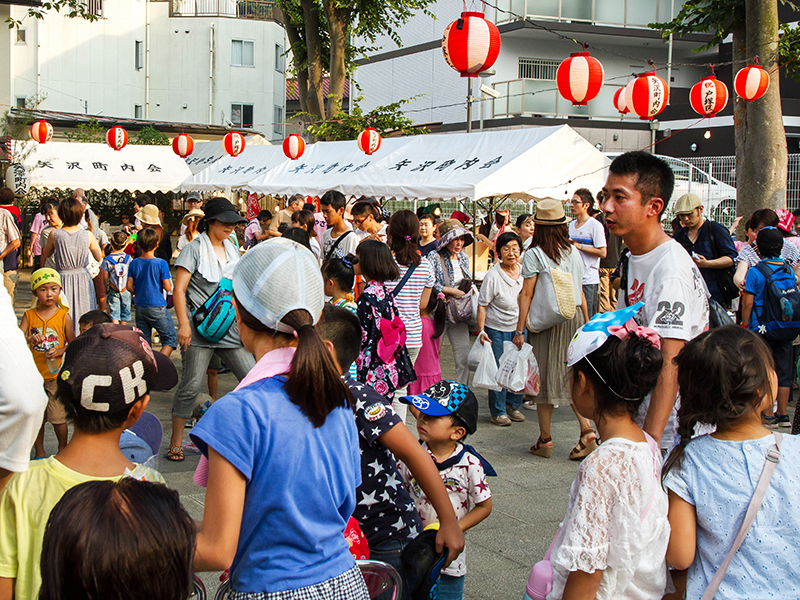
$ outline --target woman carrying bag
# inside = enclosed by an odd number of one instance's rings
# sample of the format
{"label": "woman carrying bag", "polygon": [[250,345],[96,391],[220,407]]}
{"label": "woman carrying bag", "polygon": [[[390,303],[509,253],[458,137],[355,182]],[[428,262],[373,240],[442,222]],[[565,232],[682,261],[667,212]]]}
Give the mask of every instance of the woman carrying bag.
{"label": "woman carrying bag", "polygon": [[253,355],[243,347],[235,320],[222,334],[220,339],[211,341],[197,330],[199,326],[205,332],[204,322],[198,322],[197,313],[202,315],[209,300],[216,294],[225,280],[229,281],[233,267],[240,257],[238,250],[228,238],[237,223],[245,221],[227,199],[218,197],[212,199],[206,204],[204,217],[199,224],[200,235],[183,248],[176,262],[176,276],[174,288],[174,305],[179,324],[178,342],[182,350],[183,372],[172,403],[172,432],[167,459],[174,461],[183,461],[182,438],[185,425],[193,410],[211,359],[216,353],[240,382],[255,363]]}
{"label": "woman carrying bag", "polygon": [[[528,323],[528,339],[540,368],[541,386],[539,395],[535,398],[540,431],[539,439],[530,449],[533,454],[547,458],[552,455],[553,445],[550,429],[554,405],[571,404],[567,363],[567,348],[576,331],[588,320],[587,305],[582,290],[583,265],[579,254],[569,239],[567,221],[563,206],[560,201],[547,199],[538,202],[534,218],[535,228],[530,248],[525,253],[522,265],[523,286],[519,296],[519,317],[513,341],[520,349],[524,341],[524,328]],[[589,420],[580,415],[572,406],[581,427],[578,445],[569,454],[569,459],[578,460],[586,456],[597,447],[596,436]],[[551,318],[546,322],[546,316],[560,313],[567,316]],[[529,312],[537,322],[529,322]],[[569,292],[573,294],[565,299],[564,295]],[[571,305],[570,298],[574,303],[574,312]]]}

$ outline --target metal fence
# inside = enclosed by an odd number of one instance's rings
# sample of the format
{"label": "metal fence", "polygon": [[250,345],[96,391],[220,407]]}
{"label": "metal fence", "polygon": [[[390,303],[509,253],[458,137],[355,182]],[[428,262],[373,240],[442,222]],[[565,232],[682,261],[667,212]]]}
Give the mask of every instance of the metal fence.
{"label": "metal fence", "polygon": [[244,18],[259,20],[275,20],[277,15],[277,9],[274,1],[266,0],[171,0],[170,7],[170,16],[177,17],[205,17],[218,16]]}

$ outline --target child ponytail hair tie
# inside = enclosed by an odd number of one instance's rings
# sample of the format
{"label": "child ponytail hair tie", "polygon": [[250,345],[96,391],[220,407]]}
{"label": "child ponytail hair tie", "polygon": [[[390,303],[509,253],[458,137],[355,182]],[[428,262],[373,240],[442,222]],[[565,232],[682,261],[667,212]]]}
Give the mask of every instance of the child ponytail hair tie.
{"label": "child ponytail hair tie", "polygon": [[410,242],[412,240],[411,236],[407,235],[405,237],[404,235],[404,239],[408,242]]}

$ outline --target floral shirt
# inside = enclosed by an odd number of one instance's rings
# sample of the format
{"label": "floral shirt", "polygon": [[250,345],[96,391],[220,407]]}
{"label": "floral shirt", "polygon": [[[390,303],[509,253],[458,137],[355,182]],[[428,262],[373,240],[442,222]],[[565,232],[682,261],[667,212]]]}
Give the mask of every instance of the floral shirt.
{"label": "floral shirt", "polygon": [[[451,282],[456,279],[449,256],[444,256],[439,253],[429,256],[429,261],[432,265],[434,269],[435,281],[435,288],[437,293],[441,293],[445,285],[445,278],[442,263],[444,263],[448,271],[448,280]],[[462,271],[463,278],[471,278],[469,259],[466,253],[462,251],[458,256],[458,261]]]}
{"label": "floral shirt", "polygon": [[401,373],[398,369],[398,361],[402,360],[410,366],[410,361],[405,343],[400,347],[393,361],[384,363],[378,354],[378,344],[382,337],[380,327],[381,319],[391,320],[399,315],[392,295],[387,292],[382,282],[370,281],[358,299],[356,313],[362,327],[362,341],[361,350],[356,360],[357,380],[369,385],[384,397],[391,397],[395,391],[415,379],[412,371],[410,380],[407,373]]}

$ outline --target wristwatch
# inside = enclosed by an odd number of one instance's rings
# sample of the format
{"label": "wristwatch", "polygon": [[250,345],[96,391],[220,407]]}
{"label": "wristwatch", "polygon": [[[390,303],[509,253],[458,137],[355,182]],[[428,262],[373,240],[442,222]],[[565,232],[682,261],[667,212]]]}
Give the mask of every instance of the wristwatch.
{"label": "wristwatch", "polygon": [[515,337],[518,336],[522,336],[524,335],[524,331],[515,331],[514,333]]}

